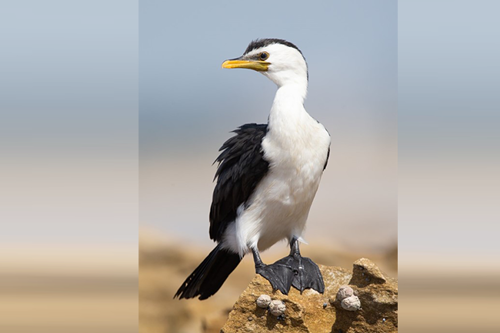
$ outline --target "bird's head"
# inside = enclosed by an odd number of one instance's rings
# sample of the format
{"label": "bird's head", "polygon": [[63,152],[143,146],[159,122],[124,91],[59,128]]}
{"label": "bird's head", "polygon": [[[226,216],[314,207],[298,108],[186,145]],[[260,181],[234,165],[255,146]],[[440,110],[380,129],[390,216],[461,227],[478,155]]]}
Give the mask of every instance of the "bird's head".
{"label": "bird's head", "polygon": [[308,75],[307,64],[300,50],[293,44],[287,41],[280,39],[260,39],[251,42],[241,57],[224,61],[222,68],[243,68],[252,69],[261,73],[270,79],[280,87],[289,84],[303,84],[307,85]]}

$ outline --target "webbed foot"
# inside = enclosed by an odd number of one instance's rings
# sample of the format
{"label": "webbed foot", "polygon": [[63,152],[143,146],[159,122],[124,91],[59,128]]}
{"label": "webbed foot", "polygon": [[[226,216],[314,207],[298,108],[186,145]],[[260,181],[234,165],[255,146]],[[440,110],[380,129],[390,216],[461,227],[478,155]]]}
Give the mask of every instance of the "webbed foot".
{"label": "webbed foot", "polygon": [[298,241],[293,239],[291,243],[291,254],[281,259],[270,265],[265,265],[261,260],[257,250],[253,250],[255,263],[256,272],[268,280],[274,289],[279,290],[286,296],[292,286],[302,292],[306,289],[310,288],[315,290],[320,293],[324,293],[324,282],[320,271],[317,265],[309,258],[301,256],[298,247]]}
{"label": "webbed foot", "polygon": [[267,265],[263,264],[259,266],[256,266],[256,272],[262,276],[269,281],[274,290],[280,290],[282,294],[287,295],[290,289],[293,282],[294,277],[294,273],[292,267],[286,265],[280,264],[276,263],[271,265]]}
{"label": "webbed foot", "polygon": [[[291,285],[302,292],[306,289],[310,288],[315,290],[320,293],[324,293],[324,282],[320,271],[318,266],[309,258],[298,255],[299,258],[295,258],[298,263],[298,269],[294,273],[294,278]],[[294,256],[297,257],[297,255]]]}

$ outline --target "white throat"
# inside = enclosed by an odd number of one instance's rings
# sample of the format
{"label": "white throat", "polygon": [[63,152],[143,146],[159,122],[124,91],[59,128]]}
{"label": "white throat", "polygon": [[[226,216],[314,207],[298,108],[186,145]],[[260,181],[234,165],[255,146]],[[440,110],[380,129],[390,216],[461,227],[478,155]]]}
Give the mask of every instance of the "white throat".
{"label": "white throat", "polygon": [[[279,87],[276,93],[270,113],[269,118],[269,124],[270,130],[281,128],[285,129],[288,128],[289,130],[294,127],[299,125],[304,119],[304,117],[310,117],[306,111],[303,104],[307,93],[307,80],[304,80],[304,82],[290,83]],[[291,123],[295,125],[290,128]]]}

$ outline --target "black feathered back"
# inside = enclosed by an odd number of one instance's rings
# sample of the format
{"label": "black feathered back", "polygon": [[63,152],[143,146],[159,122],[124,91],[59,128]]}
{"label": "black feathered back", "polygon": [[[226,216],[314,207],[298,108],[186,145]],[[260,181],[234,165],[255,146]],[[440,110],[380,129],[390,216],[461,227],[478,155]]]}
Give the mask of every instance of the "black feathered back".
{"label": "black feathered back", "polygon": [[236,135],[227,140],[220,149],[221,153],[216,160],[219,164],[215,177],[218,180],[213,193],[213,198],[210,213],[210,238],[216,241],[220,242],[227,226],[235,220],[238,207],[247,201],[260,181],[266,174],[269,168],[269,164],[264,158],[262,148],[262,140],[267,132],[267,124],[257,124],[253,123],[244,125],[234,131]]}

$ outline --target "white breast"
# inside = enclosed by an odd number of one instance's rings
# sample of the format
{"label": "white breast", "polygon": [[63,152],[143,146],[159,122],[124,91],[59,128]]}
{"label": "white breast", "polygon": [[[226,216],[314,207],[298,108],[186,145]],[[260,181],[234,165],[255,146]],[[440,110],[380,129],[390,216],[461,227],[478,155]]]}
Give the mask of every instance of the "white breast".
{"label": "white breast", "polygon": [[233,230],[228,230],[230,237],[231,248],[243,255],[249,251],[249,247],[258,247],[259,251],[263,251],[282,239],[296,237],[301,237],[311,205],[319,185],[330,143],[330,137],[324,127],[304,112],[300,123],[294,125],[290,124],[285,132],[279,124],[275,127],[271,126],[262,143],[265,158],[270,164],[270,168],[267,174],[258,185],[246,208],[241,207]]}

